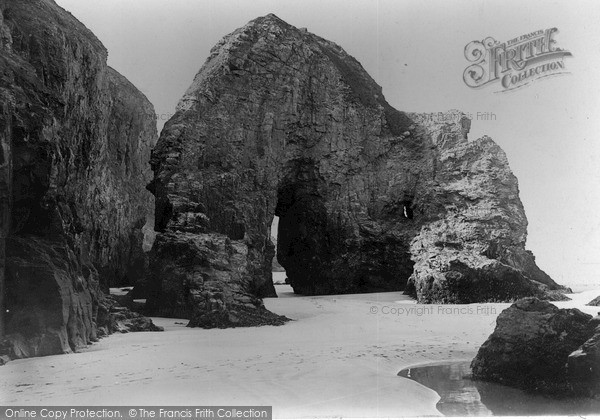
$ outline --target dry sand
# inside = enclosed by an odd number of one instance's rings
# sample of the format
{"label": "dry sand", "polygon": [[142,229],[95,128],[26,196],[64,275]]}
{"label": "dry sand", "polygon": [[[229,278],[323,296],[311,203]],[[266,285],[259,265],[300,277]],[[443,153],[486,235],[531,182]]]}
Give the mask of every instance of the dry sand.
{"label": "dry sand", "polygon": [[[437,361],[471,359],[494,328],[496,316],[509,304],[437,305],[418,305],[400,293],[386,293],[309,297],[294,296],[289,285],[277,285],[280,298],[264,300],[267,308],[295,320],[283,326],[218,330],[189,329],[185,327],[186,320],[154,318],[156,323],[165,327],[165,332],[116,334],[102,340],[80,353],[14,361],[0,368],[0,403],[6,405],[272,405],[275,417],[343,416],[354,417],[440,416],[435,407],[439,395],[414,381],[396,376],[399,370],[410,366]],[[600,293],[596,291],[572,295],[576,300],[558,303],[559,307],[576,307],[595,315],[600,308],[582,306]]]}

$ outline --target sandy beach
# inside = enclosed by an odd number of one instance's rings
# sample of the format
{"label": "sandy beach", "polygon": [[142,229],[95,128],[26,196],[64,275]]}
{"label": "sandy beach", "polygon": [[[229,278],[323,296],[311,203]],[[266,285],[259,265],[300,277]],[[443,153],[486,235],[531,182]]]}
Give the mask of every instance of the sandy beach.
{"label": "sandy beach", "polygon": [[[14,361],[0,368],[1,403],[31,405],[272,405],[274,417],[367,417],[440,416],[435,407],[438,397],[435,392],[411,380],[396,376],[401,369],[419,364],[450,360],[467,360],[474,357],[478,348],[494,329],[496,316],[509,304],[435,305],[418,305],[400,292],[310,297],[295,296],[288,285],[276,285],[280,298],[265,299],[265,304],[271,310],[295,320],[283,326],[216,330],[185,328],[186,320],[154,318],[155,323],[164,327],[165,332],[116,334],[104,339],[80,353]],[[600,291],[590,291],[572,295],[573,301],[557,303],[561,307],[578,307],[590,314],[596,314],[599,308],[583,306]]]}

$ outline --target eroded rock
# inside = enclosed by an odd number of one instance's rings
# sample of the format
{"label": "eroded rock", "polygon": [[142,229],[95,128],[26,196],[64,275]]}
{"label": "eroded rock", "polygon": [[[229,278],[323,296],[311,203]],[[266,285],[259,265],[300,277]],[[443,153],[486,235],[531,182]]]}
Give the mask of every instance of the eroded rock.
{"label": "eroded rock", "polygon": [[240,304],[263,314],[259,298],[274,295],[271,274],[273,247],[268,231],[275,214],[279,217],[277,257],[297,294],[326,294],[405,290],[424,302],[508,301],[525,296],[543,296],[561,287],[537,267],[533,255],[525,249],[527,219],[518,196],[517,182],[500,147],[487,137],[469,141],[470,120],[458,111],[435,114],[408,114],[395,110],[385,101],[381,89],[356,60],[337,45],[270,15],[255,20],[222,39],[215,47],[180,102],[172,119],[166,123],[151,159],[155,180],[148,186],[156,197],[156,244],[152,257],[151,302],[157,314],[193,317],[192,325],[211,326],[210,314],[216,307],[220,313]]}
{"label": "eroded rock", "polygon": [[436,145],[434,181],[418,193],[425,195],[429,211],[428,216],[411,242],[410,249],[415,266],[407,288],[423,303],[465,303],[489,301],[508,301],[527,296],[541,296],[555,300],[567,300],[562,294],[551,290],[562,289],[547,274],[537,267],[533,254],[525,250],[527,221],[519,196],[518,181],[511,171],[505,154],[500,147],[487,136],[473,141],[466,139],[471,123],[458,111],[442,114],[411,114],[412,118],[423,127]]}

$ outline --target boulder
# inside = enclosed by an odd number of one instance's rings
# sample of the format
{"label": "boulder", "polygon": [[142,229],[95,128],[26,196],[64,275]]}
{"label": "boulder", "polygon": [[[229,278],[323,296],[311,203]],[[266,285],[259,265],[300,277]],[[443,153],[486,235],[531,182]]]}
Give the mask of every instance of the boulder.
{"label": "boulder", "polygon": [[581,387],[577,385],[583,382],[593,382],[597,376],[597,336],[594,340],[594,332],[598,322],[590,316],[577,309],[560,309],[548,302],[534,298],[525,298],[517,301],[498,316],[495,330],[481,347],[471,365],[474,378],[498,383],[537,392],[561,395],[580,394]]}
{"label": "boulder", "polygon": [[147,188],[156,196],[156,242],[151,255],[150,303],[155,315],[193,317],[192,325],[211,326],[210,313],[221,314],[241,304],[262,323],[264,311],[259,299],[275,295],[271,274],[274,251],[269,229],[275,215],[279,217],[277,257],[296,293],[312,295],[404,290],[423,303],[509,301],[525,296],[547,296],[552,290],[564,290],[536,265],[533,255],[525,249],[527,220],[519,197],[518,183],[501,148],[488,137],[468,139],[471,121],[460,111],[429,114],[410,114],[396,110],[386,102],[381,89],[357,61],[337,45],[305,30],[297,29],[271,14],[254,20],[225,37],[215,47],[179,103],[175,115],[166,123],[151,159],[154,178]]}

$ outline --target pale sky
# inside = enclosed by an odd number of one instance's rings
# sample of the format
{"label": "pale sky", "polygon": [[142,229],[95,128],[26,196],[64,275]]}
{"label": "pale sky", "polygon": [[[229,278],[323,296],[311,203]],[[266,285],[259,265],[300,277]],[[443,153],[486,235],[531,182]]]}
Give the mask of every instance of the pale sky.
{"label": "pale sky", "polygon": [[[360,61],[379,85],[391,105],[402,111],[435,112],[456,108],[476,116],[478,111],[494,113],[497,120],[473,120],[470,137],[491,136],[507,153],[512,170],[519,180],[521,195],[529,222],[528,248],[533,251],[541,268],[562,285],[600,284],[600,83],[600,1],[494,1],[472,0],[457,1],[383,0],[308,1],[274,0],[57,0],[58,4],[67,9],[95,33],[109,50],[109,64],[124,75],[150,99],[159,114],[172,114],[178,101],[218,40],[256,17],[274,13],[287,22],[335,42]],[[469,64],[464,57],[464,48],[469,42],[490,36],[502,42],[536,30],[557,27],[556,44],[574,55],[565,60],[567,75],[540,80],[527,87],[508,93],[496,93],[498,85],[475,89],[466,86],[461,75]]]}

